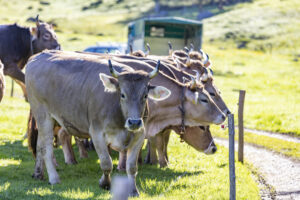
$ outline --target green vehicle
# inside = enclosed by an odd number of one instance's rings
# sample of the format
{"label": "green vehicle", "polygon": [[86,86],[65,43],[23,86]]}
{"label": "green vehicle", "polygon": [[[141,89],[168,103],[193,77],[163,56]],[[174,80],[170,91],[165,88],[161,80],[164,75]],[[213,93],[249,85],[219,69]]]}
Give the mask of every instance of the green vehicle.
{"label": "green vehicle", "polygon": [[188,46],[192,43],[195,49],[200,49],[202,41],[202,31],[203,25],[201,21],[187,19],[176,17],[153,17],[149,18],[145,18],[132,22],[128,26],[128,48],[131,44],[134,50],[145,50],[145,45],[149,42],[151,49],[151,54],[162,55],[168,55],[168,42],[170,41],[174,49],[182,49],[186,46]]}

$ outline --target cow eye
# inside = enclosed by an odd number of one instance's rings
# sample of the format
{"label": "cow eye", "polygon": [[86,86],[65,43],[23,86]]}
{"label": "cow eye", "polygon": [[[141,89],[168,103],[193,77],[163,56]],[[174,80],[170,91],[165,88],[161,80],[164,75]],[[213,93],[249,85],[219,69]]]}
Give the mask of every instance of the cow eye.
{"label": "cow eye", "polygon": [[125,99],[125,94],[123,93],[121,93],[121,98],[124,99]]}
{"label": "cow eye", "polygon": [[217,95],[214,93],[209,93],[211,97],[212,95],[213,97]]}
{"label": "cow eye", "polygon": [[205,99],[201,99],[202,102],[207,103],[209,102]]}
{"label": "cow eye", "polygon": [[50,34],[47,33],[43,35],[43,39],[48,40],[50,40],[51,37]]}
{"label": "cow eye", "polygon": [[147,99],[148,95],[149,94],[145,94],[144,97],[144,99]]}

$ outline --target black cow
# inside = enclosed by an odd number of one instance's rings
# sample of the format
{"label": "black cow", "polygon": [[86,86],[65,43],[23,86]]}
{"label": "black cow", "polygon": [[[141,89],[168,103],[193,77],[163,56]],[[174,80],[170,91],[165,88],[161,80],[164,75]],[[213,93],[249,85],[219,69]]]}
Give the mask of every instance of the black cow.
{"label": "black cow", "polygon": [[29,57],[46,49],[60,49],[60,45],[57,40],[57,37],[53,29],[52,25],[45,23],[40,22],[37,15],[36,22],[36,27],[22,27],[16,24],[8,25],[0,25],[0,59],[4,65],[4,75],[7,75],[14,79],[21,87],[26,98],[25,79],[25,75],[21,70],[23,69],[29,58]]}

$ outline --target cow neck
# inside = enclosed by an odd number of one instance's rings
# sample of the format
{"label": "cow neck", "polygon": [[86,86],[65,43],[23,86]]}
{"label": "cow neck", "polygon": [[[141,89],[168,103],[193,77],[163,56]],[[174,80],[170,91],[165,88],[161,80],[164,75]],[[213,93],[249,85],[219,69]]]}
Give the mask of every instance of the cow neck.
{"label": "cow neck", "polygon": [[31,36],[32,37],[31,40],[31,49],[32,55],[39,53],[39,52],[36,47],[36,39],[35,38]]}

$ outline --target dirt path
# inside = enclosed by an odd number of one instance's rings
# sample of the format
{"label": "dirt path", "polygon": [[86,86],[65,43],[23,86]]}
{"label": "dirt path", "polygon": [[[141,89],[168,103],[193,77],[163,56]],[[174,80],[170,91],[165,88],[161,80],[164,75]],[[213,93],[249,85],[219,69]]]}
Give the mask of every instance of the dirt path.
{"label": "dirt path", "polygon": [[[244,147],[245,158],[248,162],[253,164],[254,168],[255,166],[259,172],[263,177],[266,182],[266,184],[272,186],[275,190],[275,199],[294,200],[300,200],[300,161],[294,161],[290,159],[265,149],[252,146],[246,143]],[[216,143],[224,146],[228,147],[228,140],[226,139],[215,138]],[[263,197],[262,195],[262,199],[270,199],[270,197]],[[237,142],[235,148],[237,151]]]}
{"label": "dirt path", "polygon": [[300,143],[300,137],[295,137],[291,136],[278,133],[271,132],[267,131],[257,130],[253,129],[245,128],[245,131],[255,134],[260,135],[267,136],[275,138],[280,139],[287,141],[298,143]]}

